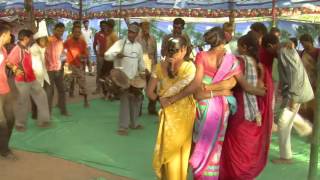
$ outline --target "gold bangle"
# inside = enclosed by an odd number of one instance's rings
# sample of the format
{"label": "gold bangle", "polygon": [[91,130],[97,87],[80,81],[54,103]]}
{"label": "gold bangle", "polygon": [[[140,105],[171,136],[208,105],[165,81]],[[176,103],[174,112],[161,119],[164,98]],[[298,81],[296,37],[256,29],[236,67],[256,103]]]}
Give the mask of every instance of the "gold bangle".
{"label": "gold bangle", "polygon": [[202,84],[202,90],[206,90],[206,85],[204,84]]}
{"label": "gold bangle", "polygon": [[18,69],[18,67],[17,66],[13,66],[12,69],[13,73],[16,73]]}

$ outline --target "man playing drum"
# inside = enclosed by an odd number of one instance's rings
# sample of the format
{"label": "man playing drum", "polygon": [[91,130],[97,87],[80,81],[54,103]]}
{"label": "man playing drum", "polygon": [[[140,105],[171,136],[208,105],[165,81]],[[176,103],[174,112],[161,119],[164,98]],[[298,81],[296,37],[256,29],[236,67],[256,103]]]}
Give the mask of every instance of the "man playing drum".
{"label": "man playing drum", "polygon": [[[138,76],[144,74],[145,68],[143,58],[143,50],[140,44],[135,40],[139,32],[139,27],[133,23],[128,26],[128,37],[117,41],[105,54],[105,61],[114,61],[114,67],[121,70],[124,74],[125,73],[129,80],[134,80]],[[136,91],[138,87],[132,87],[131,87],[123,91],[120,96],[119,128],[117,132],[120,135],[128,135],[128,128],[135,129],[141,129],[144,127],[138,123],[137,118],[138,118],[140,109],[140,105],[142,102],[142,98],[141,93],[137,93]]]}

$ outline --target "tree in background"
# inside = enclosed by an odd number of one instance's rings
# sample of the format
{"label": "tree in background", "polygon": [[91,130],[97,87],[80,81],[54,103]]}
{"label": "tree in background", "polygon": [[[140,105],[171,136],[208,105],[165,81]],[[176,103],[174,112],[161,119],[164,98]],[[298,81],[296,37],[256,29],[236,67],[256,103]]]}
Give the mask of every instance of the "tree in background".
{"label": "tree in background", "polygon": [[320,24],[304,24],[300,26],[296,29],[296,35],[298,39],[301,35],[306,33],[309,34],[315,39],[319,36],[320,32]]}
{"label": "tree in background", "polygon": [[157,21],[153,20],[151,21],[150,22],[150,33],[155,37],[158,44],[161,43],[162,39],[162,38],[165,34],[165,32],[158,28],[157,25]]}
{"label": "tree in background", "polygon": [[[125,37],[123,36],[127,35],[127,25],[124,23],[122,22],[124,22],[121,18],[120,22],[119,20],[115,20],[116,23],[115,24],[114,30],[116,33],[120,33],[118,34],[119,38]],[[121,27],[120,25],[121,22]],[[120,27],[120,31],[119,29]]]}
{"label": "tree in background", "polygon": [[200,38],[197,38],[198,35],[199,37],[199,32],[195,31],[195,25],[197,24],[193,23],[186,23],[185,26],[184,32],[188,35],[191,41],[191,44],[195,46],[198,45],[199,45],[199,39],[203,39],[201,38],[202,36],[200,32]]}
{"label": "tree in background", "polygon": [[286,41],[288,40],[292,37],[291,32],[290,34],[287,30],[283,29],[280,29],[281,33],[281,41]]}
{"label": "tree in background", "polygon": [[242,35],[243,37],[243,33],[241,32],[235,32],[234,35],[234,39],[239,39]]}

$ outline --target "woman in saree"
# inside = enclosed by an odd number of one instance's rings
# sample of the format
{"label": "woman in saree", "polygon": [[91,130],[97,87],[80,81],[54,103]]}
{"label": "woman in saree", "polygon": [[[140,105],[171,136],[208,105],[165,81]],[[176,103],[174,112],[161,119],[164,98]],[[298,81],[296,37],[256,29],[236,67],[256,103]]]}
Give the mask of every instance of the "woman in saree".
{"label": "woman in saree", "polygon": [[[221,155],[220,180],[228,180],[232,179],[243,180],[253,180],[262,172],[267,162],[272,124],[272,120],[271,116],[265,116],[265,111],[269,111],[271,104],[267,107],[263,107],[262,102],[263,102],[262,97],[252,95],[245,91],[245,89],[240,86],[236,86],[234,90],[234,95],[237,101],[237,112],[230,116]],[[242,71],[246,80],[253,86],[258,86],[264,83],[264,73],[262,65],[260,63],[258,69],[258,57],[259,43],[257,38],[253,33],[249,33],[246,35],[241,37],[238,41],[238,51],[240,55],[239,60]]]}
{"label": "woman in saree", "polygon": [[[192,140],[192,131],[196,112],[195,101],[191,94],[166,107],[161,109],[159,114],[160,122],[154,153],[153,162],[153,167],[158,179],[165,180],[187,180],[187,175],[188,163]],[[177,37],[175,38],[171,38],[168,43],[168,52],[166,60],[156,65],[152,73],[147,92],[148,97],[153,100],[165,97],[169,97],[178,93],[190,83],[194,78],[196,70],[193,62],[183,60],[187,51],[187,41],[182,37]],[[158,96],[155,92],[158,82],[160,85]]]}
{"label": "woman in saree", "polygon": [[[214,180],[219,178],[220,156],[225,132],[230,112],[234,114],[236,103],[234,97],[227,93],[225,87],[232,88],[232,86],[226,86],[226,84],[230,83],[236,79],[246,87],[248,91],[259,94],[260,91],[249,85],[242,76],[236,76],[241,73],[238,61],[232,54],[225,54],[226,51],[224,47],[225,39],[223,30],[219,27],[214,27],[204,34],[204,41],[212,47],[208,52],[201,52],[197,54],[195,63],[196,65],[196,74],[194,80],[185,88],[179,93],[169,98],[161,98],[160,101],[163,107],[165,107],[193,93],[199,92],[199,95],[196,93],[197,100],[197,117],[194,130],[194,148],[189,162],[193,170],[194,178],[199,180],[206,179]],[[210,89],[209,98],[203,98],[202,96],[201,87],[208,88]]]}

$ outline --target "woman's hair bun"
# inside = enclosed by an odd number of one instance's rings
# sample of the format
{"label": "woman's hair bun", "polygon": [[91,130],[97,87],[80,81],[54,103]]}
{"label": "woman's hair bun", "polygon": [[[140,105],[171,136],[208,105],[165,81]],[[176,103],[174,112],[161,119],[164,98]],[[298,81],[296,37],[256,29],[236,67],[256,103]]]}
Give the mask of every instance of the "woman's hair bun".
{"label": "woman's hair bun", "polygon": [[226,40],[224,32],[222,28],[220,27],[214,27],[209,30],[203,35],[204,42],[210,45],[212,49],[213,48],[220,46],[218,45],[224,44]]}

